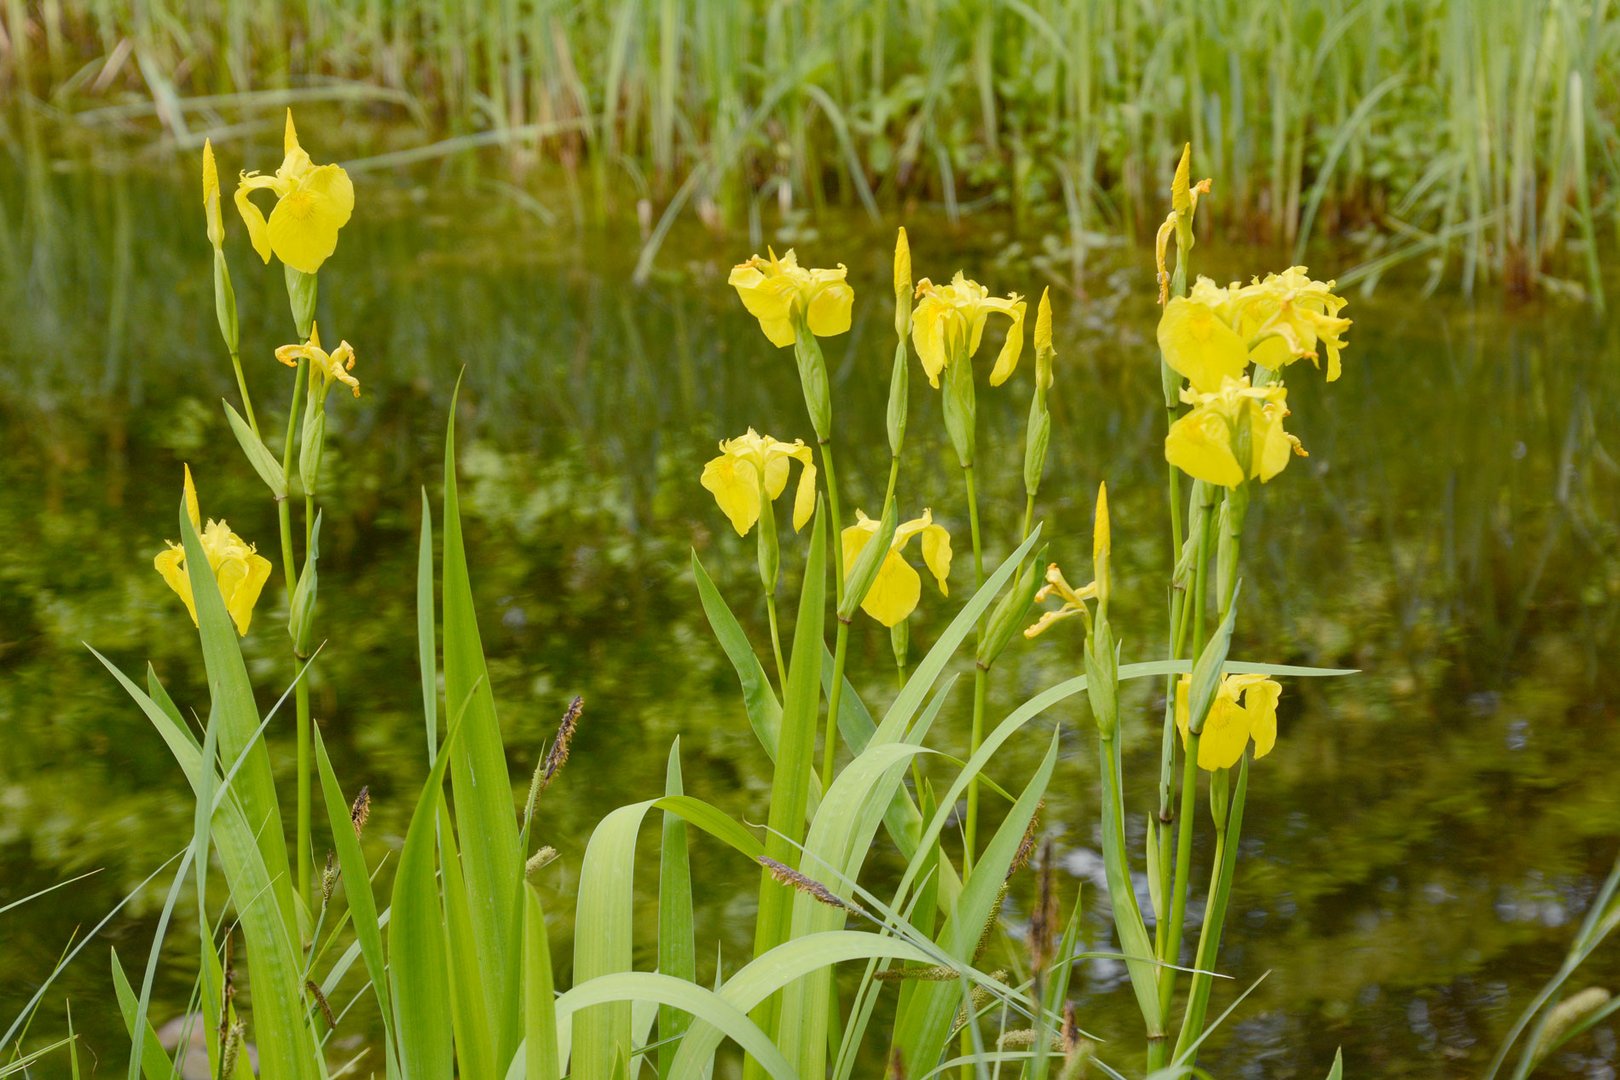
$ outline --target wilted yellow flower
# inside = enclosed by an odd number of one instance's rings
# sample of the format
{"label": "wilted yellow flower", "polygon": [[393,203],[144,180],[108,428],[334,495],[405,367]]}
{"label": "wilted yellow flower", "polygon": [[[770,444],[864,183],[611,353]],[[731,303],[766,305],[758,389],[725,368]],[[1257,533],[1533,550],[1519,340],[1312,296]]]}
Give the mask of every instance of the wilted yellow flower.
{"label": "wilted yellow flower", "polygon": [[321,348],[317,325],[312,323],[310,340],[304,344],[292,344],[278,347],[275,352],[276,359],[289,367],[296,367],[300,358],[311,361],[311,371],[320,371],[323,381],[323,393],[328,390],[333,382],[340,382],[351,388],[355,397],[360,397],[360,385],[357,379],[349,373],[355,363],[354,351],[347,341],[341,341],[338,347],[329,354]]}
{"label": "wilted yellow flower", "polygon": [[[273,254],[294,269],[312,275],[335,250],[339,229],[350,219],[354,204],[353,186],[345,170],[334,164],[316,166],[299,144],[290,109],[287,114],[284,142],[284,161],[272,177],[253,172],[243,172],[234,198],[246,226],[254,249],[267,264]],[[249,197],[252,190],[270,189],[278,199],[268,221]]]}
{"label": "wilted yellow flower", "polygon": [[216,164],[210,140],[205,140],[203,155],[203,198],[207,227],[207,236],[212,246],[218,250],[223,244],[223,228],[220,209],[220,192]]}
{"label": "wilted yellow flower", "polygon": [[990,377],[991,386],[1001,385],[1012,374],[1021,355],[1026,304],[1015,292],[1004,298],[990,297],[986,288],[958,271],[948,286],[935,286],[926,277],[918,282],[915,295],[919,300],[913,313],[913,342],[931,385],[938,389],[940,373],[955,359],[954,352],[965,342],[963,357],[969,360],[978,351],[987,317],[993,313],[1009,316],[1011,323]]}
{"label": "wilted yellow flower", "polygon": [[[1085,602],[1097,599],[1098,591],[1095,581],[1077,590],[1068,583],[1057,564],[1053,563],[1048,566],[1045,575],[1046,584],[1036,593],[1035,600],[1042,603],[1054,595],[1063,602],[1059,609],[1044,612],[1036,623],[1025,629],[1024,636],[1032,639],[1045,631],[1058,622],[1076,615],[1085,615],[1088,627],[1090,623],[1090,613]],[[1106,509],[1101,520],[1106,521]]]}
{"label": "wilted yellow flower", "polygon": [[[1254,758],[1267,756],[1275,744],[1277,731],[1276,713],[1281,687],[1275,680],[1260,674],[1224,675],[1203,725],[1196,764],[1207,771],[1229,768],[1238,762],[1251,738],[1255,747]],[[1189,738],[1191,676],[1183,674],[1178,682],[1176,697],[1176,721],[1185,748]]]}
{"label": "wilted yellow flower", "polygon": [[[899,525],[896,529],[888,553],[862,603],[862,610],[886,626],[893,627],[907,618],[915,609],[920,599],[921,581],[919,574],[901,556],[912,537],[920,537],[924,562],[936,580],[942,595],[948,595],[948,580],[952,558],[950,539],[946,528],[932,522],[931,511],[925,509],[922,516]],[[844,567],[851,566],[880,530],[880,524],[857,509],[855,524],[844,529],[841,535]]]}
{"label": "wilted yellow flower", "polygon": [[[188,465],[184,477],[184,496],[189,518],[196,529],[212,573],[215,577],[227,610],[241,636],[248,632],[255,603],[271,572],[271,562],[256,553],[256,548],[232,532],[224,520],[202,522],[197,497]],[[183,545],[166,541],[169,547],[154,558],[155,568],[174,592],[180,596],[195,624],[197,616]]]}
{"label": "wilted yellow flower", "polygon": [[[1171,426],[1165,442],[1167,460],[1190,475],[1216,485],[1233,488],[1254,477],[1266,482],[1284,469],[1292,455],[1306,456],[1298,440],[1283,429],[1283,419],[1288,415],[1285,387],[1276,384],[1255,389],[1246,376],[1238,379],[1227,378],[1215,393],[1199,393],[1191,389],[1182,390],[1182,400],[1193,403],[1195,407]],[[1247,461],[1240,455],[1247,446]]]}
{"label": "wilted yellow flower", "polygon": [[700,483],[715,496],[719,508],[728,516],[739,537],[745,535],[758,520],[761,512],[760,489],[762,477],[766,498],[774,501],[786,488],[790,461],[798,461],[802,467],[794,501],[793,524],[795,530],[801,529],[814,511],[816,476],[811,450],[800,439],[788,444],[760,434],[749,428],[745,435],[719,443],[720,455],[705,464]]}
{"label": "wilted yellow flower", "polygon": [[1253,350],[1254,361],[1275,370],[1302,358],[1310,358],[1319,368],[1318,345],[1326,352],[1327,381],[1337,381],[1341,373],[1340,351],[1346,344],[1342,336],[1352,322],[1337,315],[1348,302],[1333,292],[1335,281],[1312,281],[1305,266],[1294,266],[1279,274],[1268,274],[1263,281],[1257,278],[1248,286],[1233,289],[1233,302],[1238,315],[1237,328],[1246,343],[1266,331],[1272,331]]}
{"label": "wilted yellow flower", "polygon": [[1200,277],[1188,296],[1171,299],[1165,306],[1157,331],[1157,338],[1166,363],[1174,370],[1188,379],[1196,391],[1211,392],[1219,388],[1224,380],[1242,375],[1249,359],[1246,341],[1232,325],[1235,308],[1229,290],[1216,286],[1208,278]]}
{"label": "wilted yellow flower", "polygon": [[728,281],[737,291],[748,311],[756,317],[769,340],[778,347],[792,345],[795,339],[794,319],[796,311],[803,315],[811,333],[818,337],[834,336],[846,332],[850,326],[853,291],[846,281],[846,268],[841,264],[835,269],[808,269],[799,266],[795,252],[789,249],[780,259],[768,248],[769,259],[755,255],[732,269]]}

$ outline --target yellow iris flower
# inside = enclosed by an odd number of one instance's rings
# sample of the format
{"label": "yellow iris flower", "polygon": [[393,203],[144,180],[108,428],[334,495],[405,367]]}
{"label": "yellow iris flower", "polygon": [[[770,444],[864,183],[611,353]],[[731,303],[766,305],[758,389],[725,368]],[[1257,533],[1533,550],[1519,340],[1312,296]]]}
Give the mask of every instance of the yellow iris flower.
{"label": "yellow iris flower", "polygon": [[760,489],[762,477],[766,498],[774,501],[785,490],[791,460],[801,463],[800,480],[794,497],[793,526],[796,531],[802,528],[814,512],[816,475],[811,449],[799,439],[790,444],[760,434],[749,428],[745,435],[719,443],[720,455],[706,463],[699,482],[711,492],[739,536],[746,535],[758,520],[761,512]]}
{"label": "yellow iris flower", "polygon": [[360,383],[350,372],[355,364],[354,350],[347,341],[341,341],[338,347],[329,354],[321,348],[317,325],[312,323],[310,341],[304,344],[292,344],[279,347],[275,350],[275,359],[290,367],[296,367],[299,359],[309,359],[312,369],[320,371],[323,381],[323,393],[328,390],[333,382],[340,382],[351,388],[355,397],[360,397]]}
{"label": "yellow iris flower", "polygon": [[[1256,760],[1265,756],[1274,748],[1277,732],[1276,710],[1282,687],[1276,681],[1260,674],[1224,675],[1205,721],[1200,738],[1197,761],[1199,767],[1208,771],[1231,767],[1238,762],[1252,738]],[[1178,683],[1176,698],[1176,721],[1185,748],[1189,738],[1189,712],[1190,675],[1182,675]]]}
{"label": "yellow iris flower", "polygon": [[[1191,476],[1219,486],[1234,488],[1255,477],[1265,483],[1285,468],[1292,455],[1306,456],[1298,440],[1283,429],[1283,420],[1288,414],[1285,387],[1275,384],[1255,389],[1246,377],[1225,379],[1217,392],[1202,393],[1184,387],[1181,398],[1195,407],[1171,426],[1164,445],[1167,460]],[[1246,440],[1248,460],[1240,458]]]}
{"label": "yellow iris flower", "polygon": [[990,297],[986,288],[958,271],[949,285],[935,286],[926,277],[918,281],[915,294],[918,301],[913,313],[912,335],[913,342],[932,387],[939,388],[939,374],[953,361],[955,350],[965,341],[965,358],[970,359],[978,350],[988,316],[993,313],[1007,316],[1011,321],[1005,341],[992,370],[989,383],[995,387],[1005,382],[1015,369],[1022,351],[1026,302],[1015,292],[1004,298]]}
{"label": "yellow iris flower", "polygon": [[[209,520],[204,527],[189,467],[185,467],[184,494],[188,515],[194,527],[199,530],[199,538],[229,614],[241,636],[248,632],[254,606],[271,572],[271,562],[256,553],[256,548],[232,532],[224,520]],[[155,568],[174,592],[182,599],[195,624],[197,617],[183,546],[166,540],[168,547],[154,558]]]}
{"label": "yellow iris flower", "polygon": [[[350,218],[354,204],[354,189],[346,172],[336,164],[315,165],[300,145],[289,108],[284,137],[284,160],[272,177],[253,172],[242,173],[235,195],[236,206],[246,225],[254,248],[266,264],[273,254],[288,266],[307,274],[314,274],[334,251],[339,230]],[[267,222],[261,210],[249,199],[252,191],[269,188],[278,198]]]}
{"label": "yellow iris flower", "polygon": [[1265,331],[1272,331],[1255,346],[1252,357],[1258,363],[1275,370],[1306,357],[1319,367],[1318,344],[1326,354],[1326,377],[1329,382],[1339,379],[1341,372],[1340,351],[1347,345],[1342,336],[1352,323],[1338,314],[1348,302],[1333,292],[1336,282],[1312,280],[1305,266],[1294,266],[1279,274],[1271,274],[1235,291],[1236,325],[1246,341]]}
{"label": "yellow iris flower", "polygon": [[[944,527],[933,522],[930,511],[925,509],[921,517],[901,524],[896,528],[890,548],[861,606],[866,613],[887,627],[893,627],[907,618],[917,607],[921,593],[921,577],[903,557],[903,552],[913,537],[920,537],[924,563],[935,578],[942,595],[948,595],[948,579],[952,558],[950,536]],[[841,538],[844,566],[851,566],[880,530],[880,524],[857,509],[856,523],[842,530]]]}
{"label": "yellow iris flower", "polygon": [[792,249],[779,258],[768,248],[769,259],[756,255],[732,269],[728,281],[737,291],[746,308],[759,322],[768,339],[779,348],[793,345],[795,338],[795,311],[804,317],[811,333],[818,337],[829,337],[845,333],[850,328],[853,291],[846,281],[846,268],[841,264],[835,269],[801,268]]}

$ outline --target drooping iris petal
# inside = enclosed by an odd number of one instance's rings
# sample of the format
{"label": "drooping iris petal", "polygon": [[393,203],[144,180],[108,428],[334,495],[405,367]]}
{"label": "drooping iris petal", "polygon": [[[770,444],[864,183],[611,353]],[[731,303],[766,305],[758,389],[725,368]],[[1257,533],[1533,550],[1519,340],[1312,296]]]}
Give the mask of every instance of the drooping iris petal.
{"label": "drooping iris petal", "polygon": [[247,229],[250,241],[255,251],[267,265],[270,260],[272,253],[267,222],[262,212],[249,198],[251,191],[262,189],[274,189],[276,181],[269,177],[243,175],[234,194],[234,201]]}
{"label": "drooping iris petal", "polygon": [[892,627],[907,618],[917,607],[921,593],[921,578],[899,553],[891,549],[879,569],[876,577],[862,602],[862,610],[885,626]]}
{"label": "drooping iris petal", "polygon": [[1196,479],[1224,487],[1237,487],[1244,482],[1244,473],[1232,450],[1230,430],[1224,418],[1212,410],[1195,410],[1178,419],[1171,427],[1164,442],[1167,461]]}
{"label": "drooping iris petal", "polygon": [[1185,297],[1175,297],[1167,303],[1157,330],[1158,342],[1167,365],[1188,379],[1197,392],[1212,392],[1221,386],[1224,379],[1240,377],[1248,364],[1248,351],[1242,337],[1222,319],[1214,307]]}
{"label": "drooping iris petal", "polygon": [[1234,701],[1218,693],[1205,720],[1198,748],[1198,766],[1208,771],[1232,767],[1241,757],[1250,737],[1249,715]]}
{"label": "drooping iris petal", "polygon": [[724,453],[706,463],[700,479],[701,485],[713,494],[719,507],[728,518],[739,536],[744,536],[758,520],[759,510],[758,474],[751,464],[741,463],[734,457]]}
{"label": "drooping iris petal", "polygon": [[769,278],[756,266],[750,262],[733,267],[728,281],[737,291],[746,308],[759,322],[763,331],[772,344],[780,348],[793,344],[794,334],[791,318],[791,300],[793,285],[784,277]]}
{"label": "drooping iris petal", "polygon": [[197,618],[189,577],[184,567],[185,555],[183,548],[171,543],[169,547],[154,558],[154,566],[168,585],[181,598],[195,625]]}
{"label": "drooping iris petal", "polygon": [[1255,681],[1246,687],[1243,702],[1248,717],[1257,759],[1265,757],[1274,747],[1277,733],[1277,705],[1280,698],[1281,686],[1273,679],[1255,676]]}
{"label": "drooping iris petal", "polygon": [[342,169],[335,165],[324,165],[315,168],[302,177],[279,201],[269,217],[268,233],[271,249],[284,263],[304,273],[314,274],[335,249],[340,228],[347,223],[352,213],[354,199],[352,183]]}

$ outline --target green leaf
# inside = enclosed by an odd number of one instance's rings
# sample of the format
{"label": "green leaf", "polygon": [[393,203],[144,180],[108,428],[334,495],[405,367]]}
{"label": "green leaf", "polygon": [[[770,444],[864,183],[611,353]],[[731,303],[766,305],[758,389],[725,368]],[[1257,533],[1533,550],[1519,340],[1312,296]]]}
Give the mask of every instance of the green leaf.
{"label": "green leaf", "polygon": [[244,453],[253,469],[264,482],[277,500],[286,499],[288,492],[286,479],[281,465],[250,427],[229,402],[222,399],[229,423]]}
{"label": "green leaf", "polygon": [[482,980],[499,1060],[508,1059],[517,1044],[519,988],[517,964],[520,955],[518,918],[522,868],[512,787],[474,608],[471,583],[463,538],[456,478],[455,437],[455,401],[453,397],[445,446],[443,573],[442,577],[444,694],[448,702],[468,701],[464,735],[457,745],[450,767],[458,833],[461,837],[468,903],[473,931],[485,957]]}
{"label": "green leaf", "polygon": [[[909,762],[924,749],[905,743],[881,743],[870,746],[838,775],[812,822],[800,862],[801,871],[825,884],[843,899],[853,899],[853,883],[869,850],[883,813]],[[783,1015],[794,1019],[782,1026],[777,1043],[802,1076],[824,1076],[830,1010],[831,974],[824,968],[785,989],[782,1001]],[[843,928],[846,913],[802,893],[794,893],[789,939]]]}
{"label": "green leaf", "polygon": [[692,566],[701,602],[713,633],[734,668],[741,686],[746,713],[759,741],[772,761],[776,761],[778,734],[781,724],[782,710],[763,667],[740,625],[693,551]]}
{"label": "green leaf", "polygon": [[[762,1030],[739,1009],[712,990],[660,973],[624,971],[595,977],[572,988],[555,1001],[559,1032],[573,1019],[575,1023],[574,1063],[570,1074],[581,1079],[611,1074],[587,1072],[580,1064],[578,1013],[602,1012],[604,1008],[628,1008],[632,1000],[652,1001],[680,1008],[719,1030],[738,1044],[774,1078],[797,1080],[796,1074]],[[602,1057],[605,1068],[612,1069],[612,1057]],[[674,1073],[676,1078],[695,1074]]]}
{"label": "green leaf", "polygon": [[267,749],[260,735],[261,720],[240,648],[236,627],[228,613],[205,552],[182,499],[178,515],[211,697],[211,724],[218,723],[218,743],[223,764],[239,770],[233,788],[247,818],[259,824],[258,844],[284,926],[290,936],[296,936],[296,921],[285,838]]}
{"label": "green leaf", "polygon": [[449,812],[441,796],[438,804],[440,861],[446,919],[450,981],[451,1014],[459,1076],[496,1076],[496,1050],[493,1044],[482,979],[484,958],[471,924],[465,885]]}
{"label": "green leaf", "polygon": [[[168,1057],[151,1025],[142,1019],[140,1025],[143,1035],[139,1042],[141,1049],[139,1060],[140,1070],[147,1080],[169,1080],[175,1073],[175,1065]],[[111,968],[116,996],[126,1029],[134,1040],[137,1021],[137,999],[118,958],[116,949],[111,949]]]}
{"label": "green leaf", "polygon": [[[293,944],[294,932],[274,904],[263,902],[273,891],[275,879],[267,868],[261,851],[259,829],[265,826],[263,817],[249,821],[234,786],[221,785],[216,794],[211,832],[238,915],[238,920],[259,991],[255,999],[255,1033],[266,1073],[296,1078],[309,1078],[318,1054],[303,1006],[302,964]],[[207,767],[200,747],[174,719],[109,661],[91,649],[159,731],[196,794],[203,790],[202,774]],[[216,590],[213,599],[225,616]],[[287,873],[284,852],[280,877]],[[232,785],[241,780],[240,771],[233,777]]]}
{"label": "green leaf", "polygon": [[395,1041],[393,1035],[393,1014],[378,915],[370,880],[370,873],[351,818],[351,805],[341,790],[317,725],[314,731],[314,751],[324,802],[341,872],[341,882],[351,915],[356,939],[363,957],[371,986],[378,999],[386,1043],[391,1057]]}
{"label": "green leaf", "polygon": [[1343,1071],[1342,1048],[1337,1048],[1335,1054],[1335,1059],[1326,1080],[1342,1080],[1343,1076]]}
{"label": "green leaf", "polygon": [[530,1051],[526,1064],[525,1080],[558,1080],[560,1064],[557,1040],[558,1026],[555,1013],[555,998],[549,946],[544,914],[538,890],[526,882],[524,889],[524,986],[525,1048]]}
{"label": "green leaf", "polygon": [[[826,597],[827,535],[826,512],[818,505],[806,564],[786,684],[781,731],[768,815],[765,855],[790,867],[798,864],[796,845],[805,834],[805,817],[813,778],[815,742],[818,727]],[[762,870],[758,913],[756,919],[754,955],[761,955],[788,938],[791,904],[789,897],[768,871]],[[755,1013],[754,1020],[768,1031],[775,1031],[773,1004],[767,1002]]]}
{"label": "green leaf", "polygon": [[[959,963],[970,964],[986,924],[994,917],[1003,886],[1026,831],[1044,795],[1056,763],[1061,731],[1055,729],[1044,760],[977,861],[963,886],[963,890],[938,937],[939,946]],[[909,982],[903,992],[895,1026],[894,1043],[905,1061],[921,1064],[937,1062],[946,1044],[963,989],[955,982]]]}
{"label": "green leaf", "polygon": [[428,761],[432,762],[437,751],[437,702],[438,698],[436,633],[433,591],[434,580],[432,558],[432,516],[427,491],[422,488],[422,520],[419,544],[417,584],[417,626],[419,667],[421,678],[424,717],[428,750]]}
{"label": "green leaf", "polygon": [[[574,976],[576,987],[601,977],[631,971],[633,955],[633,882],[637,833],[644,816],[654,803],[648,801],[618,808],[607,815],[591,834],[581,867],[575,921],[574,946]],[[573,1014],[571,1074],[582,1078],[609,1076],[616,1058],[628,1059],[631,1053],[631,1010],[627,997]],[[563,1014],[559,1004],[559,1024]]]}
{"label": "green leaf", "polygon": [[[695,943],[692,892],[686,821],[674,812],[666,809],[663,820],[659,888],[658,971],[689,982],[696,983]],[[689,1015],[669,1005],[661,1005],[658,1012],[658,1039],[657,1076],[668,1077],[679,1039],[690,1025]],[[666,773],[666,798],[683,795],[679,737],[671,746]]]}
{"label": "green leaf", "polygon": [[[855,960],[885,959],[922,964],[932,963],[935,958],[912,943],[870,932],[837,930],[794,939],[782,944],[745,965],[720,987],[720,996],[737,1009],[751,1011],[770,996],[812,972]],[[678,1049],[671,1077],[696,1076],[697,1070],[710,1062],[724,1035],[711,1024],[695,1023]]]}
{"label": "green leaf", "polygon": [[[400,1064],[405,1077],[439,1078],[452,1076],[453,1064],[449,963],[434,858],[437,811],[443,781],[468,707],[464,703],[435,759],[412,814],[393,887],[388,942],[389,970]],[[470,693],[462,701],[471,702]]]}

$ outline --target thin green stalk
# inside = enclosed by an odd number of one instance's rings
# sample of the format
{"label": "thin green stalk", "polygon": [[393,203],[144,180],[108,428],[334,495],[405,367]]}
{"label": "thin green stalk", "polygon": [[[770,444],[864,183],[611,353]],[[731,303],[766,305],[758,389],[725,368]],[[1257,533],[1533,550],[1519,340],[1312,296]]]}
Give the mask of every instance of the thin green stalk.
{"label": "thin green stalk", "polygon": [[835,467],[830,438],[820,441],[821,458],[826,475],[826,487],[828,495],[828,507],[831,518],[831,530],[836,602],[841,603],[845,586],[841,537],[842,518]]}
{"label": "thin green stalk", "polygon": [[[975,589],[982,588],[984,581],[983,562],[974,467],[966,464],[963,469],[967,494],[975,573]],[[976,753],[982,741],[985,709],[988,690],[988,671],[984,667],[975,665],[974,700],[970,739],[969,755]],[[971,868],[976,852],[976,842],[979,796],[978,774],[970,779],[967,794],[964,851],[964,873]],[[977,641],[982,641],[987,615],[981,615],[977,625]]]}
{"label": "thin green stalk", "polygon": [[[310,901],[312,876],[311,851],[311,789],[309,777],[311,768],[310,711],[308,676],[306,671],[295,686],[297,791],[295,837],[298,893],[307,905]],[[301,359],[297,368],[289,409],[282,461],[283,474],[290,476],[303,386],[309,375],[309,361]],[[295,562],[289,501],[285,498],[278,500],[279,529],[289,609],[298,579]],[[295,670],[304,667],[295,650]]]}
{"label": "thin green stalk", "polygon": [[238,351],[233,349],[230,354],[235,376],[244,408],[245,415],[251,430],[256,437],[260,436],[255,414],[246,382]]}
{"label": "thin green stalk", "polygon": [[774,594],[767,593],[766,601],[769,625],[778,679],[779,688],[785,691],[786,681],[786,667],[781,646],[776,602]]}
{"label": "thin green stalk", "polygon": [[822,791],[829,790],[833,780],[838,740],[838,712],[840,708],[844,679],[850,623],[839,617],[835,638],[834,659],[831,687],[828,696],[828,716],[824,740],[821,774]]}
{"label": "thin green stalk", "polygon": [[[1160,959],[1169,964],[1178,963],[1190,890],[1192,840],[1197,786],[1198,733],[1190,732],[1185,750],[1179,809],[1176,822],[1175,871],[1169,882],[1172,900]],[[1203,520],[1194,579],[1190,593],[1183,597],[1181,626],[1177,628],[1178,640],[1183,639],[1188,631],[1186,607],[1190,603],[1194,608],[1190,622],[1194,640],[1191,655],[1196,656],[1202,647],[1202,603],[1212,541],[1213,513],[1205,513]],[[1166,1012],[1173,1000],[1177,973],[1171,966],[1159,969],[1160,1000]],[[1168,709],[1173,727],[1175,702],[1173,685]]]}
{"label": "thin green stalk", "polygon": [[1226,818],[1216,822],[1216,854],[1195,964],[1197,969],[1191,979],[1187,1006],[1175,1049],[1175,1060],[1191,1066],[1197,1053],[1191,1044],[1201,1036],[1214,980],[1214,970],[1235,873],[1249,772],[1249,759],[1246,753],[1240,764],[1238,778]]}

